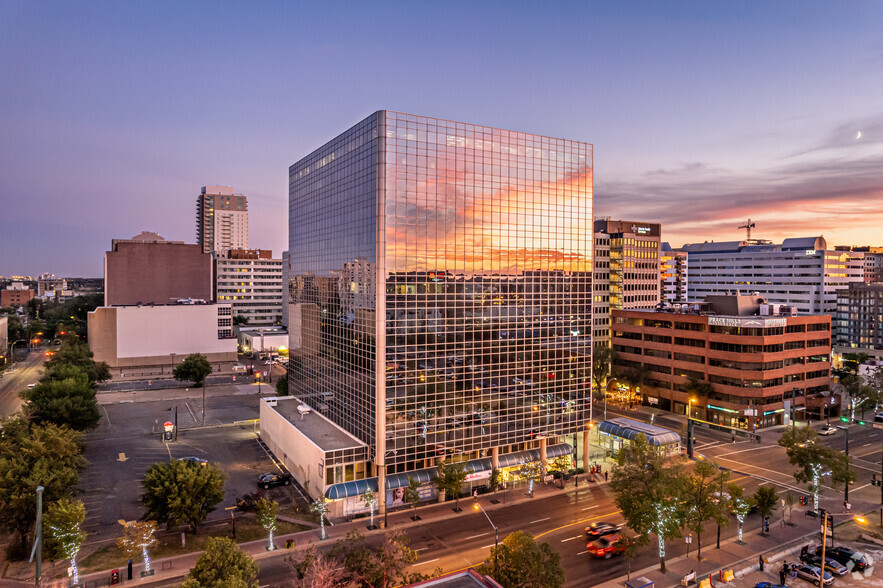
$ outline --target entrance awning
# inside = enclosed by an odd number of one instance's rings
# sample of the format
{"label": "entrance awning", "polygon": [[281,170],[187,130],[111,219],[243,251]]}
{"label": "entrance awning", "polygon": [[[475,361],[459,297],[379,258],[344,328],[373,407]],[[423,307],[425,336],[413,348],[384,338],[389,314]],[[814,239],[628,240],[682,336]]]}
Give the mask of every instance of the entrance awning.
{"label": "entrance awning", "polygon": [[632,441],[641,434],[645,435],[650,445],[657,446],[680,443],[680,436],[674,431],[632,419],[625,417],[621,417],[604,421],[598,426],[601,432],[627,439]]}
{"label": "entrance awning", "polygon": [[[377,477],[335,484],[328,487],[325,493],[326,498],[333,500],[363,495],[366,488],[370,487],[373,492],[378,492],[378,486]],[[433,482],[437,476],[437,468],[428,468],[414,471],[388,475],[386,481],[387,490],[409,486],[408,476],[422,483]],[[518,465],[524,462],[540,461],[540,453],[538,449],[499,455],[499,467],[503,468]],[[467,461],[465,469],[469,473],[475,473],[492,470],[492,458],[481,458]],[[547,459],[553,459],[557,457],[573,454],[573,449],[570,444],[564,443],[547,447]]]}

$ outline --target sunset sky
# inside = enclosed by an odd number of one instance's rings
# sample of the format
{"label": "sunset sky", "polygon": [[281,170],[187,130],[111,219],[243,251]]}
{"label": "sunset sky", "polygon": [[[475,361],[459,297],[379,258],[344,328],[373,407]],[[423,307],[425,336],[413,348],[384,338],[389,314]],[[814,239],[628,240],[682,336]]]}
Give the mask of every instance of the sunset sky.
{"label": "sunset sky", "polygon": [[288,166],[374,111],[389,109],[594,143],[595,215],[663,223],[663,239],[677,247],[686,242],[743,239],[746,218],[757,222],[753,237],[772,239],[823,234],[830,244],[883,245],[883,1],[870,1],[434,2],[54,2],[0,1],[0,275],[53,273],[60,276],[101,276],[103,255],[113,240],[152,230],[171,240],[195,241],[196,196],[203,185],[230,185],[249,198],[251,247],[281,251],[287,248]]}

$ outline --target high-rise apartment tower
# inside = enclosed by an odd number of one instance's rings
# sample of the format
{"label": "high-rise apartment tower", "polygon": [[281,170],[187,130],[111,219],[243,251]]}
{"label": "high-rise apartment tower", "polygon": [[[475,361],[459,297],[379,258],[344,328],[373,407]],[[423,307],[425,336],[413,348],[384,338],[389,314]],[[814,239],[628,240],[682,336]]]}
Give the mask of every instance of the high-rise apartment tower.
{"label": "high-rise apartment tower", "polygon": [[249,242],[247,200],[244,195],[235,193],[232,187],[218,186],[204,186],[197,198],[196,231],[197,244],[201,245],[204,252],[209,253],[214,252],[221,253],[231,249],[249,249]]}

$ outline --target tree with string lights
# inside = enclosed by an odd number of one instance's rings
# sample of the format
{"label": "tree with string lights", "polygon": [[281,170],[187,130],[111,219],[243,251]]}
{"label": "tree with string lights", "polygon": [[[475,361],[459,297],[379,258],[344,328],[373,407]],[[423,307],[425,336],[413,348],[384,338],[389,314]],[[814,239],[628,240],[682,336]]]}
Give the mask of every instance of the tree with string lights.
{"label": "tree with string lights", "polygon": [[125,523],[123,536],[117,538],[117,546],[129,557],[135,557],[140,554],[144,563],[144,575],[150,575],[152,572],[149,551],[157,542],[155,535],[157,528],[157,523],[154,521],[131,521]]}
{"label": "tree with string lights", "polygon": [[268,533],[269,538],[268,551],[274,551],[276,547],[273,542],[273,535],[276,528],[276,521],[278,509],[278,502],[265,498],[261,498],[255,501],[255,509],[258,522]]}
{"label": "tree with string lights", "polygon": [[85,540],[87,533],[81,529],[86,517],[86,510],[82,501],[63,498],[50,504],[44,519],[44,525],[51,540],[52,552],[70,561],[70,566],[73,571],[73,584],[79,584],[79,576],[76,558],[82,544]]}

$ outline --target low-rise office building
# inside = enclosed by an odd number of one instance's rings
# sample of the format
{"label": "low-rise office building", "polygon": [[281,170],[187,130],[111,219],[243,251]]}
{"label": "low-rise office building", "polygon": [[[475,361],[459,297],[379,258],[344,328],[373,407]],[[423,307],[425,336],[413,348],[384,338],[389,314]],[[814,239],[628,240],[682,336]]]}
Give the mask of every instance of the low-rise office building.
{"label": "low-rise office building", "polygon": [[14,306],[24,306],[35,297],[35,293],[33,289],[29,289],[21,282],[13,282],[5,289],[0,292],[0,308],[8,308]]}
{"label": "low-rise office building", "polygon": [[[732,427],[751,429],[787,423],[793,411],[802,417],[806,406],[818,404],[815,399],[828,396],[830,387],[831,319],[829,315],[796,315],[791,307],[767,303],[761,296],[709,296],[704,303],[670,305],[655,311],[622,310],[613,312],[613,346],[618,368],[632,368],[646,375],[640,389],[642,403],[685,415],[692,403],[692,417]],[[695,381],[710,384],[712,392],[698,398],[691,383]],[[826,409],[836,412],[840,404]]]}
{"label": "low-rise office building", "polygon": [[233,333],[230,304],[181,304],[173,305],[105,307],[97,308],[88,314],[89,345],[95,360],[107,362],[109,366],[123,371],[136,367],[172,367],[182,361],[190,354],[199,353],[205,356],[218,372],[223,364],[236,362],[236,339]]}
{"label": "low-rise office building", "polygon": [[280,324],[282,320],[283,294],[283,260],[273,259],[271,250],[249,250],[236,249],[215,255],[215,280],[214,297],[218,303],[228,303],[232,305],[234,316],[246,319],[249,325],[267,325]]}

